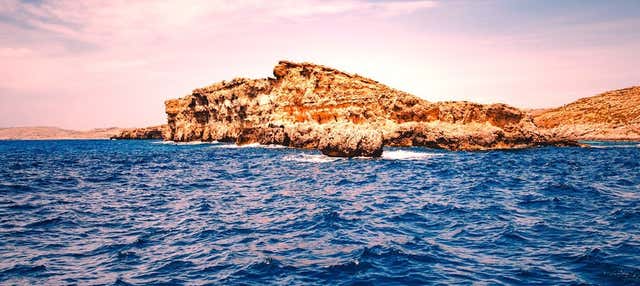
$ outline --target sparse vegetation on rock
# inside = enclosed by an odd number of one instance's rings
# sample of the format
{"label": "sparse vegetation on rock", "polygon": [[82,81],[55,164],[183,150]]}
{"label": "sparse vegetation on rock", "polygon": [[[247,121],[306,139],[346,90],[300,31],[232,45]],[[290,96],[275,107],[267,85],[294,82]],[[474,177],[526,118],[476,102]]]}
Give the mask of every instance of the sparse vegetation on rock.
{"label": "sparse vegetation on rock", "polygon": [[632,87],[618,90],[606,92],[596,96],[584,98],[558,108],[533,112],[535,123],[540,127],[557,136],[580,140],[640,140],[640,87]]}

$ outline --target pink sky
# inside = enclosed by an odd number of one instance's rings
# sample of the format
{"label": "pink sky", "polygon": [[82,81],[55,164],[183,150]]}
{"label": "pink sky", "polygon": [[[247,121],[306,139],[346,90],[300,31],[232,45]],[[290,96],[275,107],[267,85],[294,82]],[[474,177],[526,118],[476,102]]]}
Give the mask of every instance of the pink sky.
{"label": "pink sky", "polygon": [[32,1],[0,0],[0,127],[44,125],[78,129],[113,126],[128,127],[160,124],[165,121],[164,100],[188,94],[192,89],[235,77],[268,77],[278,60],[308,61],[363,75],[429,100],[467,100],[485,103],[501,102],[521,107],[552,107],[601,92],[640,84],[640,55],[640,19],[636,18],[638,5],[631,1],[609,2],[609,9],[602,9],[602,3],[585,1],[568,1],[559,6],[549,7],[531,1],[464,1],[371,1],[357,0],[335,1],[306,0],[262,1],[106,1],[48,0]]}

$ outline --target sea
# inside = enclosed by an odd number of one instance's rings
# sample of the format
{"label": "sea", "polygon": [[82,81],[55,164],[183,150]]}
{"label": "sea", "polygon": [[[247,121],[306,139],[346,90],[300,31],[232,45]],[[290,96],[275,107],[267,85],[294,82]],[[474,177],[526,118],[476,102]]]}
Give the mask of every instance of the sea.
{"label": "sea", "polygon": [[587,142],[592,148],[552,147],[505,151],[455,152],[423,148],[386,148],[381,158],[329,158],[316,151],[257,145],[238,146],[221,143],[177,143],[148,140],[44,140],[40,141],[0,141],[0,285],[470,285],[640,285],[640,142]]}

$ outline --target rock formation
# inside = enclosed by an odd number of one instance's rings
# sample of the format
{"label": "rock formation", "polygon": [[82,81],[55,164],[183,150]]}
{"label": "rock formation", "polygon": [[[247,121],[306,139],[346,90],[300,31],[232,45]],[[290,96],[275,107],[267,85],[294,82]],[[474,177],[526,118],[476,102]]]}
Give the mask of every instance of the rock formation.
{"label": "rock formation", "polygon": [[382,155],[383,139],[382,134],[376,130],[352,128],[354,126],[347,126],[344,128],[340,128],[334,129],[326,133],[320,140],[318,144],[318,148],[325,155],[336,157],[378,157]]}
{"label": "rock formation", "polygon": [[281,61],[273,70],[275,78],[257,79],[240,78],[197,89],[187,96],[165,101],[168,124],[164,136],[165,140],[182,141],[220,141],[241,144],[253,143],[286,145],[293,147],[319,149],[325,154],[333,156],[380,156],[383,145],[402,146],[424,146],[454,150],[477,150],[531,147],[545,145],[574,145],[575,142],[559,140],[540,133],[529,115],[515,108],[502,104],[484,105],[466,102],[444,102],[432,103],[407,93],[390,88],[373,80],[315,64]]}
{"label": "rock formation", "polygon": [[117,135],[111,137],[111,139],[161,139],[165,129],[169,126],[165,125],[159,125],[161,126],[156,126],[141,128],[122,129]]}
{"label": "rock formation", "polygon": [[554,135],[579,140],[640,140],[640,87],[633,87],[624,89],[607,92],[596,96],[580,99],[574,102],[558,108],[532,112],[536,124]]}

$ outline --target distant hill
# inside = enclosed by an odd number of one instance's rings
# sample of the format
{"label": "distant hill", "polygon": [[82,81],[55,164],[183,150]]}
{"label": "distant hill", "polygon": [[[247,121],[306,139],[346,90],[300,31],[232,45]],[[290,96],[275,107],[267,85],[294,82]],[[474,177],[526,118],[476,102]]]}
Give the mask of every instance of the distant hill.
{"label": "distant hill", "polygon": [[0,140],[7,140],[30,139],[40,140],[49,139],[106,139],[119,134],[123,129],[114,127],[108,128],[100,128],[84,131],[68,130],[55,127],[14,127],[10,128],[0,128]]}
{"label": "distant hill", "polygon": [[558,135],[576,139],[591,140],[640,140],[640,86],[606,92],[596,96],[584,98],[558,108],[530,111],[536,125]]}

